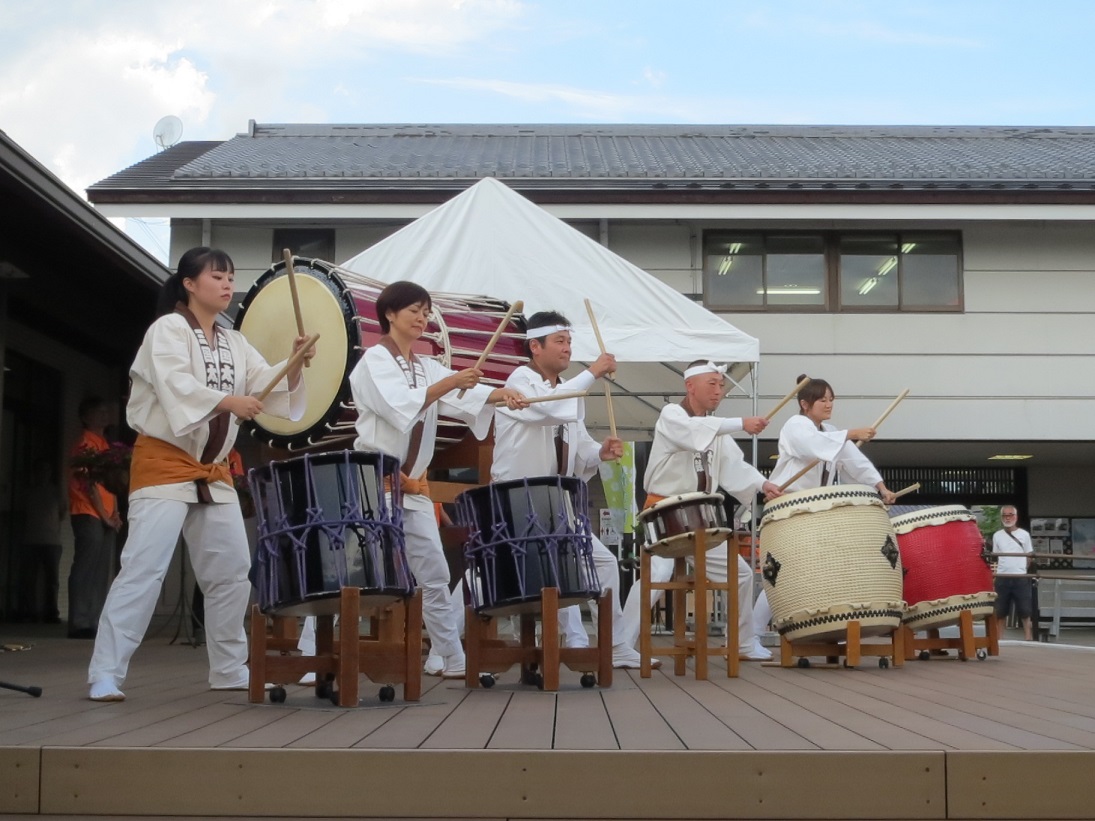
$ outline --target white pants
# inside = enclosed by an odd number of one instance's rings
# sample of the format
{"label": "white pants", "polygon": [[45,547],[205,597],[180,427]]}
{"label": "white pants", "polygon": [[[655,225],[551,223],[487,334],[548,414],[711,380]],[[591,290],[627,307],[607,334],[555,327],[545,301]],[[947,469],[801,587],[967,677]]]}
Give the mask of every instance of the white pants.
{"label": "white pants", "polygon": [[[592,558],[601,590],[611,589],[613,621],[613,645],[626,644],[629,648],[634,642],[627,642],[624,616],[620,601],[619,591],[620,585],[619,568],[616,556],[596,536],[592,536]],[[574,605],[560,610],[560,628],[563,635],[563,643],[565,647],[589,647],[589,636],[583,624],[579,605]],[[589,604],[594,628],[597,624],[597,604],[591,600]]]}
{"label": "white pants", "polygon": [[205,597],[205,625],[210,686],[228,686],[246,680],[248,651],[244,620],[251,590],[247,577],[251,559],[239,504],[204,504],[146,498],[133,501],[129,511],[129,535],[121,556],[121,570],[111,586],[101,615],[89,672],[89,683],[108,681],[119,687],[124,683],[131,657],[144,637],[181,531],[198,584]]}
{"label": "white pants", "polygon": [[464,608],[455,605],[460,599],[449,591],[450,575],[448,564],[444,554],[434,510],[403,509],[403,521],[408,564],[418,586],[422,591],[423,619],[434,653],[443,656],[464,655],[459,636]]}
{"label": "white pants", "polygon": [[754,605],[753,619],[754,633],[759,636],[767,632],[773,614],[765,589],[761,589]]}
{"label": "white pants", "polygon": [[[744,653],[753,651],[755,637],[753,622],[753,570],[736,552],[738,574],[738,602],[739,650]],[[640,584],[636,583],[632,587],[628,596],[624,613],[624,638],[632,647],[637,643],[641,624],[641,605]],[[715,583],[725,583],[728,577],[727,558],[727,546],[724,542],[706,553],[707,578]],[[664,582],[672,578],[673,559],[650,556],[651,582]],[[654,607],[664,594],[662,590],[652,590],[648,607]],[[696,606],[704,606],[702,602]]]}

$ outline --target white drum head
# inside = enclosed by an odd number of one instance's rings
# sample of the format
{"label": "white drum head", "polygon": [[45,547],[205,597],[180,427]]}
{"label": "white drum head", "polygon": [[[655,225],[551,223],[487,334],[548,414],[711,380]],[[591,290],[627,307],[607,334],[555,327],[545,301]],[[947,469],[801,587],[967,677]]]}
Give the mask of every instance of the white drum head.
{"label": "white drum head", "polygon": [[[321,421],[337,397],[348,374],[347,357],[350,346],[343,306],[328,286],[313,276],[298,271],[295,276],[305,334],[320,333],[310,367],[301,370],[306,389],[306,409],[302,419],[291,421],[261,413],[255,420],[258,426],[276,435],[291,436],[308,430]],[[247,308],[239,329],[271,365],[282,362],[292,353],[292,346],[297,330],[288,276],[283,275],[270,280],[256,293]]]}

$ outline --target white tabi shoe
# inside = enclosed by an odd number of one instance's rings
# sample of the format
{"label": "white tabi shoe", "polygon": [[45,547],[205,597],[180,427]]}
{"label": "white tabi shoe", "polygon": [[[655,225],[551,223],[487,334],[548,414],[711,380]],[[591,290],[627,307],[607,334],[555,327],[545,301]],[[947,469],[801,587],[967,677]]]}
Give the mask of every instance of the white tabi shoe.
{"label": "white tabi shoe", "polygon": [[114,683],[107,681],[97,681],[90,684],[88,699],[98,702],[120,702],[125,700],[125,695]]}
{"label": "white tabi shoe", "polygon": [[445,661],[442,656],[431,653],[427,658],[424,665],[423,671],[425,675],[434,676],[441,676],[445,666]]}
{"label": "white tabi shoe", "polygon": [[308,672],[301,677],[298,682],[299,685],[308,686],[314,686],[316,683],[316,674],[313,672]]}
{"label": "white tabi shoe", "polygon": [[773,657],[772,652],[760,644],[759,640],[754,638],[752,647],[747,650],[739,649],[739,659],[743,661],[770,661]]}
{"label": "white tabi shoe", "polygon": [[[210,690],[219,691],[245,691],[249,690],[249,672],[245,671],[242,677],[236,681],[229,684],[221,685],[210,685]],[[264,684],[264,690],[270,690],[274,687],[273,683],[268,682]]]}
{"label": "white tabi shoe", "polygon": [[466,674],[466,659],[464,653],[460,653],[444,657],[441,675],[444,679],[464,679]]}
{"label": "white tabi shoe", "polygon": [[[638,651],[626,644],[618,644],[613,647],[613,667],[617,669],[641,669],[641,657]],[[651,669],[657,669],[661,667],[661,661],[656,658],[651,658]]]}

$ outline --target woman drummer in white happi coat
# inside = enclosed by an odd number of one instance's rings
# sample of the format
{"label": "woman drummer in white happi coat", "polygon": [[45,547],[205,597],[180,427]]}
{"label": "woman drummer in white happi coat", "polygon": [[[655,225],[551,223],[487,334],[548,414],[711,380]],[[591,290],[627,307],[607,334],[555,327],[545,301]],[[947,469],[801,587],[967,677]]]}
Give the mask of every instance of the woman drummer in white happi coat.
{"label": "woman drummer in white happi coat", "polygon": [[[786,487],[786,491],[806,490],[843,483],[863,484],[878,489],[884,504],[893,504],[894,496],[886,486],[880,473],[855,443],[859,441],[870,441],[877,433],[873,427],[840,430],[828,421],[832,415],[835,395],[829,383],[822,379],[812,378],[796,395],[801,414],[789,418],[781,430],[779,438],[779,457],[769,479],[779,486],[816,461],[815,466]],[[754,609],[754,626],[758,633],[766,629],[772,615],[766,594],[762,590]],[[801,374],[796,381],[800,382],[807,377]]]}
{"label": "woman drummer in white happi coat", "polygon": [[[761,432],[768,422],[762,417],[728,418],[711,415],[725,396],[725,367],[701,360],[690,364],[684,373],[686,397],[682,404],[665,404],[657,421],[644,481],[649,505],[662,498],[700,491],[710,493],[720,489],[730,493],[743,505],[751,505],[759,492],[772,499],[780,491],[744,459],[744,453],[730,434],[744,430],[752,435]],[[772,654],[757,642],[753,632],[753,569],[737,555],[739,646],[739,655],[742,660],[764,661]],[[640,586],[635,584],[629,593],[624,614],[628,640],[633,644],[638,640],[642,606]],[[725,583],[728,577],[729,563],[727,544],[723,542],[706,553],[707,576],[716,583]],[[668,581],[672,574],[673,559],[651,556],[651,578],[654,583]],[[645,606],[652,607],[665,592],[654,590]]]}
{"label": "woman drummer in white happi coat", "polygon": [[389,284],[377,298],[376,311],[384,336],[364,353],[348,378],[358,413],[354,449],[383,451],[399,458],[402,466],[403,519],[408,565],[423,593],[423,620],[431,640],[432,650],[444,659],[442,674],[450,678],[464,678],[465,660],[459,637],[458,616],[449,595],[450,574],[441,544],[434,506],[428,495],[426,473],[433,455],[439,411],[467,423],[475,436],[481,440],[487,433],[494,415],[494,402],[505,401],[510,409],[526,407],[521,393],[508,388],[494,389],[479,384],[483,372],[474,368],[455,372],[432,359],[415,356],[410,348],[425,332],[433,305],[428,292],[419,285],[405,281]]}
{"label": "woman drummer in white happi coat", "polygon": [[[229,306],[233,293],[234,266],[223,251],[202,247],[185,252],[176,272],[164,285],[159,306],[160,317],[149,328],[130,371],[131,387],[126,420],[139,434],[132,456],[129,506],[129,535],[121,557],[121,570],[111,588],[102,613],[89,669],[90,699],[98,701],[120,701],[129,662],[146,630],[180,533],[184,536],[198,583],[205,596],[205,626],[211,689],[248,689],[247,648],[244,619],[250,592],[247,576],[251,562],[241,511],[226,460],[240,428],[232,420],[251,419],[260,412],[295,419],[304,414],[305,402],[299,364],[289,371],[264,402],[255,397],[271,383],[284,363],[271,367],[240,333],[216,326],[216,317]],[[296,339],[294,349],[302,346],[305,338]]]}

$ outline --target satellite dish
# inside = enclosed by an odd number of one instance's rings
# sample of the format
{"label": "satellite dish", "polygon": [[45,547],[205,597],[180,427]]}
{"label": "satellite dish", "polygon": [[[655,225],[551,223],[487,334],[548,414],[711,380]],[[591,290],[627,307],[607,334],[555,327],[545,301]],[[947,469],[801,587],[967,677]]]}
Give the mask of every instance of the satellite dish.
{"label": "satellite dish", "polygon": [[168,115],[161,118],[154,127],[153,134],[154,140],[161,150],[171,147],[178,143],[183,131],[183,124],[179,117],[172,115]]}

